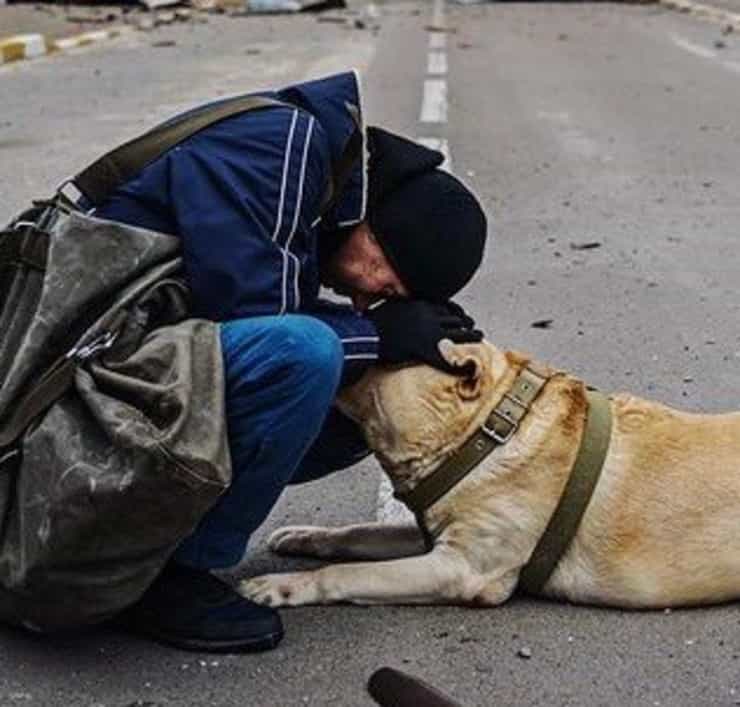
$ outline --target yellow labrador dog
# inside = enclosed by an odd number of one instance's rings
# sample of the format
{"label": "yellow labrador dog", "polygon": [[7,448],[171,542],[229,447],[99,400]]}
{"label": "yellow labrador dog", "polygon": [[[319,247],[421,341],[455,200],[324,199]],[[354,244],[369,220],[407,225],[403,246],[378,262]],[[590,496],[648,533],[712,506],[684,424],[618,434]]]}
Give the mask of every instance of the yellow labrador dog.
{"label": "yellow labrador dog", "polygon": [[[269,543],[275,552],[354,561],[305,572],[266,575],[242,582],[240,591],[256,601],[274,606],[342,602],[364,603],[447,603],[495,606],[505,601],[515,591],[519,576],[553,515],[577,454],[588,406],[584,382],[553,370],[514,435],[422,514],[434,545],[429,552],[418,528],[368,524],[343,528],[287,527],[274,532]],[[613,425],[601,474],[575,535],[541,590],[544,595],[578,602],[638,608],[652,608],[720,602],[740,597],[740,413],[713,415],[690,414],[624,393],[609,397]],[[412,488],[428,476],[479,428],[529,360],[521,354],[501,351],[487,342],[457,346],[445,341],[439,346],[449,363],[469,366],[468,376],[454,376],[421,365],[397,369],[374,368],[341,396],[340,407],[362,426],[370,445],[397,490]]]}

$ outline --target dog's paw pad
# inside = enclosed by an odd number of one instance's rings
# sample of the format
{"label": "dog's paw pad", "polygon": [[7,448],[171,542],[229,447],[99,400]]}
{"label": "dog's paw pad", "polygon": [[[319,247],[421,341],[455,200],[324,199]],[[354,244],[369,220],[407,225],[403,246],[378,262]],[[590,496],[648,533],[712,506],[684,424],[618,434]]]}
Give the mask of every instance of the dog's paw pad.
{"label": "dog's paw pad", "polygon": [[261,605],[276,607],[287,606],[295,606],[315,601],[312,583],[309,573],[292,573],[288,574],[280,574],[264,575],[240,582],[237,589],[241,595]]}

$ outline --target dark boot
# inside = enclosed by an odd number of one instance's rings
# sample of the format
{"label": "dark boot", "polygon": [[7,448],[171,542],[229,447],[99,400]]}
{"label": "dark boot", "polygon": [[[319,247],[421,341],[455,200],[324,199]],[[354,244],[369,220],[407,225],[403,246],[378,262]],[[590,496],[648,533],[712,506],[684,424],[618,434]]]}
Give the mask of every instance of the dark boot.
{"label": "dark boot", "polygon": [[161,642],[187,650],[209,652],[246,652],[267,650],[275,647],[283,637],[283,627],[279,616],[274,609],[261,606],[239,595],[233,588],[207,571],[190,568],[170,562],[141,599],[119,616],[118,625]]}

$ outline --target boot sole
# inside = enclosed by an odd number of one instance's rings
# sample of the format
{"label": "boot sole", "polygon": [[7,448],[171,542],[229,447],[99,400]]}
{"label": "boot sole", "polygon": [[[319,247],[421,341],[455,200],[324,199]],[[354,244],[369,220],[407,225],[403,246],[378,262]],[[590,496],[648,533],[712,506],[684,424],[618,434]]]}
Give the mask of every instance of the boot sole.
{"label": "boot sole", "polygon": [[190,638],[185,638],[163,634],[157,634],[151,633],[151,637],[174,647],[194,652],[223,653],[241,653],[262,652],[274,649],[279,644],[283,637],[282,633],[271,634],[247,641],[243,640],[219,641]]}
{"label": "boot sole", "polygon": [[140,636],[181,649],[194,652],[225,653],[240,653],[261,652],[273,649],[279,644],[284,635],[282,631],[266,634],[257,638],[224,640],[204,639],[193,637],[185,637],[154,630],[150,628],[144,629],[127,626],[127,630]]}

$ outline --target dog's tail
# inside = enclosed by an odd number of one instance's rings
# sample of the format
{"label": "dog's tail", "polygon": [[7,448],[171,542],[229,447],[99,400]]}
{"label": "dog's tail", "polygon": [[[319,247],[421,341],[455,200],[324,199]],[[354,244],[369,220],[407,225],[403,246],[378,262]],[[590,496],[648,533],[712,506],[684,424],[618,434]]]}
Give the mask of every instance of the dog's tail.
{"label": "dog's tail", "polygon": [[373,673],[368,682],[368,691],[375,701],[382,707],[461,707],[461,705],[422,681],[395,669],[384,667]]}

